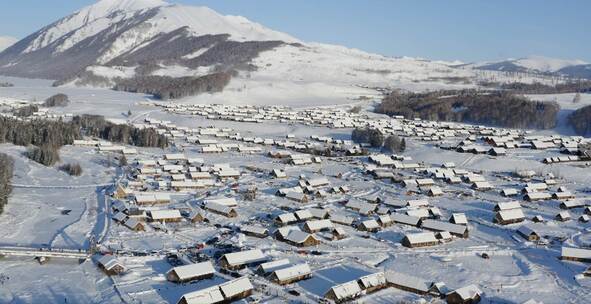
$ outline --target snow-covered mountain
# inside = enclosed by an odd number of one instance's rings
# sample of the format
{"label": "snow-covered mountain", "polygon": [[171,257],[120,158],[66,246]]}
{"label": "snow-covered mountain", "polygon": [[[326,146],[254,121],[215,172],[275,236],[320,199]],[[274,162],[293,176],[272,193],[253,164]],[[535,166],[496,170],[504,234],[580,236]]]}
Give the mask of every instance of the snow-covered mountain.
{"label": "snow-covered mountain", "polygon": [[[377,93],[371,88],[392,86],[414,90],[472,86],[482,79],[482,73],[472,68],[455,68],[452,63],[405,57],[392,58],[338,46],[304,42],[284,33],[272,30],[240,16],[225,16],[205,7],[182,6],[158,0],[102,0],[45,27],[16,43],[0,54],[0,74],[21,77],[55,79],[57,85],[92,85],[139,92],[164,91],[172,99],[203,92],[218,92],[224,89],[224,100],[232,99],[258,102],[271,96],[275,99],[287,98],[316,100],[357,98]],[[193,87],[181,92],[171,92],[170,87]]]}
{"label": "snow-covered mountain", "polygon": [[510,72],[522,72],[569,76],[570,77],[591,78],[591,64],[581,60],[575,59],[573,60],[553,58],[541,56],[529,56],[524,58],[501,60],[503,61],[477,63],[466,65],[477,69]]}
{"label": "snow-covered mountain", "polygon": [[0,52],[1,52],[12,45],[18,41],[18,39],[13,37],[7,36],[0,36]]}
{"label": "snow-covered mountain", "polygon": [[[223,16],[205,7],[191,7],[169,4],[160,0],[102,0],[54,23],[23,39],[0,54],[0,72],[11,75],[42,78],[58,79],[71,77],[93,64],[106,65],[124,55],[129,59],[131,53],[149,48],[155,50],[167,43],[174,43],[174,47],[167,46],[169,54],[160,54],[163,60],[168,56],[175,57],[187,51],[186,39],[199,40],[204,48],[223,42],[228,47],[239,48],[244,46],[239,42],[254,41],[281,41],[285,43],[292,43],[298,41],[288,35],[271,30],[242,17],[232,16]],[[167,41],[159,40],[162,36],[171,33],[176,33]],[[161,46],[156,46],[153,42],[159,42]],[[187,50],[193,52],[198,50]]]}

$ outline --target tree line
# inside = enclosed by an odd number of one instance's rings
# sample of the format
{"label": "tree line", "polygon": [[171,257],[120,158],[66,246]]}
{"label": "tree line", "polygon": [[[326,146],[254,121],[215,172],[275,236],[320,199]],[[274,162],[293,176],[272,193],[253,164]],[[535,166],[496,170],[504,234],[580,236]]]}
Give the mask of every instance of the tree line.
{"label": "tree line", "polygon": [[24,120],[6,116],[0,116],[0,143],[8,142],[20,146],[31,146],[26,153],[29,158],[44,165],[52,165],[59,161],[59,150],[62,146],[73,144],[74,140],[87,136],[96,137],[110,141],[142,147],[155,147],[164,148],[168,146],[167,138],[163,135],[158,134],[156,130],[149,128],[140,129],[130,125],[113,123],[106,120],[102,116],[90,115],[75,116],[71,121],[36,119]]}
{"label": "tree line", "polygon": [[8,202],[8,198],[12,190],[11,183],[14,171],[14,162],[12,158],[6,154],[0,153],[0,215],[3,211],[4,207]]}
{"label": "tree line", "polygon": [[103,116],[93,115],[81,115],[73,118],[72,122],[74,125],[79,127],[84,135],[89,136],[98,137],[110,141],[141,147],[153,147],[164,148],[168,147],[168,139],[163,135],[159,134],[155,129],[149,128],[139,128],[125,124],[117,124],[107,121]]}
{"label": "tree line", "polygon": [[559,83],[554,85],[548,85],[536,82],[532,83],[522,83],[518,82],[501,84],[499,89],[510,91],[514,93],[525,94],[550,94],[573,93],[586,93],[591,92],[591,81],[585,80],[581,80],[579,81],[571,81],[563,83]]}
{"label": "tree line", "polygon": [[200,77],[186,77],[174,78],[167,76],[138,76],[127,79],[118,79],[114,88],[116,90],[137,93],[153,94],[156,98],[164,100],[177,99],[202,93],[208,93],[221,92],[230,81],[232,76],[231,72],[220,72]]}
{"label": "tree line", "polygon": [[542,102],[530,100],[510,92],[502,91],[450,90],[422,93],[407,93],[393,92],[386,96],[375,109],[376,112],[391,115],[401,115],[408,119],[420,118],[425,120],[463,122],[524,129],[530,128],[541,129],[548,129],[556,127],[556,120],[560,107],[556,102]]}
{"label": "tree line", "polygon": [[585,136],[591,135],[591,104],[590,106],[586,106],[579,109],[575,111],[569,115],[568,120],[570,124],[578,135]]}
{"label": "tree line", "polygon": [[388,152],[393,153],[400,153],[405,151],[406,147],[406,142],[404,138],[401,138],[396,135],[392,135],[385,137],[383,133],[377,129],[367,128],[357,128],[352,131],[351,139],[356,143],[365,143],[369,144],[372,148],[380,148]]}

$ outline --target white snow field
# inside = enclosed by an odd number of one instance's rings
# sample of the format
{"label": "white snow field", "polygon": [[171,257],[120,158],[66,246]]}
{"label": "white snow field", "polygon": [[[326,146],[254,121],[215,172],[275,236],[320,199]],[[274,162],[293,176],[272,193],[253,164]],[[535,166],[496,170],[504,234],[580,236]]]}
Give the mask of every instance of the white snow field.
{"label": "white snow field", "polygon": [[[14,190],[0,219],[0,254],[14,248],[29,255],[7,255],[0,258],[0,303],[176,303],[191,292],[222,289],[239,277],[248,279],[253,289],[233,299],[238,302],[285,303],[315,303],[326,301],[331,287],[339,293],[359,287],[359,292],[350,293],[351,300],[362,303],[437,302],[442,293],[420,291],[438,282],[444,293],[473,284],[480,290],[481,303],[522,303],[531,299],[545,303],[585,303],[590,295],[591,278],[582,274],[589,266],[588,262],[560,260],[563,247],[588,248],[591,244],[591,224],[579,220],[591,205],[589,160],[569,159],[561,162],[560,143],[585,142],[563,126],[547,131],[512,130],[482,126],[396,119],[364,111],[358,114],[347,112],[355,104],[371,109],[372,102],[343,99],[341,92],[303,98],[295,93],[274,103],[267,89],[253,89],[247,93],[233,91],[170,102],[153,101],[149,96],[94,88],[52,87],[50,81],[1,77],[0,81],[15,83],[14,88],[0,88],[0,101],[38,102],[60,91],[69,95],[71,102],[67,107],[49,109],[49,115],[99,114],[117,122],[156,129],[169,137],[171,145],[165,149],[130,147],[138,151],[127,155],[128,166],[118,167],[119,152],[109,152],[92,144],[80,143],[60,149],[62,161],[51,168],[36,164],[23,155],[26,148],[2,143],[0,151],[15,158]],[[273,276],[262,275],[255,262],[239,269],[226,269],[222,257],[224,253],[260,249],[267,262],[288,259],[287,265],[308,264],[311,273],[280,286]],[[397,134],[407,140],[407,151],[394,155],[369,148],[371,157],[346,155],[360,146],[350,141],[352,128],[370,124],[388,134]],[[490,150],[493,146],[482,138],[511,136],[523,146],[507,149],[505,155],[463,153],[440,148],[464,141],[472,134],[470,145]],[[184,284],[166,280],[172,267],[210,260],[215,270],[212,278],[199,278]],[[429,220],[444,226],[437,242],[410,248],[405,245],[405,235],[430,232]],[[521,219],[513,223],[494,222],[497,203],[519,201]],[[557,100],[566,111],[591,103],[589,96],[583,94],[581,104],[572,104],[572,94],[528,96],[538,100]],[[98,267],[98,259],[113,256],[125,267],[121,273],[108,275]],[[461,225],[440,224],[459,212],[467,218],[468,237],[458,235]],[[84,170],[80,177],[72,177],[57,169],[62,163],[79,162]],[[544,186],[535,192],[564,196],[529,202],[521,191]],[[285,92],[297,82],[287,70],[266,77],[285,79]],[[206,201],[226,202],[237,214],[232,218],[222,214],[225,207],[211,208]],[[163,204],[141,203],[139,198],[157,194],[171,198]],[[516,232],[525,225],[542,239],[530,242]],[[246,232],[248,225],[268,230],[268,235],[261,239]],[[309,231],[315,224],[305,222],[323,218],[331,222],[326,229]],[[128,218],[138,219],[144,229],[136,232],[123,224]],[[153,220],[158,213],[181,216],[163,224]],[[553,143],[545,149],[533,149],[526,144],[536,141]],[[487,181],[493,189],[474,189],[473,181]],[[32,258],[46,254],[56,254],[42,265]],[[68,251],[88,256],[83,262],[67,257]],[[268,71],[262,69],[250,79],[261,83]],[[290,216],[296,220],[282,227],[277,216]],[[304,75],[313,84],[330,75]],[[516,189],[516,197],[503,197],[501,189]],[[198,213],[208,221],[192,223],[190,215]],[[429,197],[430,186],[438,186],[443,194]],[[114,197],[115,184],[126,190],[126,195]],[[364,231],[371,220],[377,220],[377,231]],[[376,282],[377,290],[360,285],[363,280]],[[270,174],[275,169],[286,173],[284,178],[275,178]],[[355,77],[342,74],[342,83],[351,84]],[[250,201],[245,193],[256,187],[256,197]],[[316,159],[312,151],[333,151]],[[559,221],[555,216],[568,213],[572,219]],[[362,94],[364,89],[352,87],[348,94]],[[117,213],[121,205],[138,210]],[[385,79],[368,77],[376,86]],[[322,56],[311,51],[310,60],[325,61],[313,56]],[[277,194],[279,189],[292,193],[284,197]],[[446,182],[446,177],[457,177],[459,182]],[[252,105],[241,96],[259,100]],[[268,156],[282,150],[283,158]],[[274,56],[256,59],[270,63]],[[300,70],[306,70],[310,64],[302,61]],[[542,161],[548,158],[558,160],[550,165]],[[534,171],[526,177],[518,177],[523,171]],[[420,82],[414,84],[427,87],[433,84]],[[291,191],[303,192],[306,200]],[[534,222],[534,217],[542,217],[544,222]],[[290,48],[276,51],[290,53]],[[303,81],[303,86],[317,86]]]}

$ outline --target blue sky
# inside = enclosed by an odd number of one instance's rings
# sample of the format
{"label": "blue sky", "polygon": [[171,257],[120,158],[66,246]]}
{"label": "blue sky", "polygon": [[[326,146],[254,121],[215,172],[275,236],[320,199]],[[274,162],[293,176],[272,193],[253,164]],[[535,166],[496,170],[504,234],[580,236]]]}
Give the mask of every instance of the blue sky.
{"label": "blue sky", "polygon": [[[242,15],[273,29],[285,32],[303,40],[339,44],[391,56],[410,56],[449,60],[456,59],[466,61],[495,60],[504,58],[537,55],[591,61],[591,1],[583,0],[542,1],[526,0],[497,0],[493,1],[471,0],[320,0],[170,0],[168,2],[207,6],[224,14]],[[19,0],[3,2],[0,14],[0,36],[7,35],[22,38],[42,27],[87,5],[92,4],[95,0]]]}

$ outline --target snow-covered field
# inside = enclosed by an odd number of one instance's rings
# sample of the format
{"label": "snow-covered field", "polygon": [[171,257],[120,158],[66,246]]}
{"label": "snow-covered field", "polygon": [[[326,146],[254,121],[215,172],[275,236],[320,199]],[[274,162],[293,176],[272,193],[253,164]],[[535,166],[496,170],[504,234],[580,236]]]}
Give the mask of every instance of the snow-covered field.
{"label": "snow-covered field", "polygon": [[[495,204],[512,200],[498,194],[501,188],[522,189],[527,182],[542,182],[552,174],[557,184],[549,186],[549,193],[565,186],[575,197],[574,201],[591,204],[589,164],[584,162],[547,165],[541,162],[544,158],[562,156],[557,147],[539,151],[527,148],[508,149],[506,156],[462,153],[438,148],[437,143],[460,142],[460,135],[429,142],[419,135],[394,130],[407,138],[406,163],[415,163],[426,169],[440,168],[444,162],[454,162],[457,167],[481,176],[493,185],[493,191],[472,190],[469,183],[449,184],[437,178],[434,183],[444,191],[442,196],[428,197],[423,190],[416,192],[390,180],[374,178],[366,172],[377,167],[364,156],[350,157],[339,154],[323,158],[321,163],[294,165],[267,156],[267,152],[278,150],[277,146],[249,143],[238,138],[197,135],[203,139],[214,140],[220,145],[244,145],[261,147],[260,152],[246,153],[233,150],[215,154],[201,153],[202,145],[187,142],[184,137],[174,138],[175,146],[164,150],[140,148],[137,155],[128,157],[130,170],[138,167],[133,160],[159,160],[167,153],[182,153],[188,158],[201,158],[206,165],[225,164],[242,172],[238,180],[219,180],[215,186],[184,192],[173,192],[171,203],[154,207],[158,209],[199,210],[207,216],[209,223],[192,223],[186,220],[161,226],[145,221],[145,231],[135,232],[111,219],[114,213],[110,206],[116,200],[110,197],[114,181],[138,181],[152,190],[151,176],[144,180],[117,167],[114,153],[100,152],[94,147],[65,146],[61,150],[62,163],[78,161],[85,170],[80,177],[71,177],[54,167],[44,167],[29,160],[23,154],[25,148],[2,143],[0,151],[15,158],[14,190],[4,213],[0,217],[0,249],[8,247],[69,249],[87,251],[95,240],[101,252],[113,252],[127,269],[122,275],[107,276],[96,267],[95,258],[81,262],[54,257],[42,266],[31,257],[0,257],[0,303],[176,303],[183,294],[224,283],[233,279],[232,275],[247,276],[256,289],[248,301],[259,300],[264,303],[317,303],[331,287],[377,272],[400,273],[428,282],[444,282],[450,291],[473,283],[481,290],[483,303],[522,303],[529,299],[551,303],[584,303],[591,295],[589,278],[576,279],[590,264],[558,260],[562,246],[586,248],[591,245],[591,225],[577,220],[585,212],[583,208],[569,209],[572,220],[563,222],[553,219],[561,211],[559,199],[528,203],[518,196],[525,218],[523,222],[507,225],[493,224]],[[293,142],[312,142],[311,135],[342,141],[350,139],[351,128],[334,128],[315,122],[264,120],[258,123],[225,120],[188,113],[177,113],[144,95],[89,88],[53,88],[50,81],[7,78],[1,77],[0,81],[11,81],[16,87],[0,89],[0,97],[37,101],[59,92],[67,93],[72,101],[67,107],[50,109],[61,114],[100,114],[114,120],[146,124],[146,120],[174,123],[165,131],[215,128],[246,137],[284,141],[289,133]],[[404,235],[427,230],[410,225],[394,224],[374,233],[364,232],[350,225],[335,224],[349,236],[341,240],[330,240],[330,232],[316,233],[321,243],[315,246],[299,248],[270,236],[262,239],[241,234],[236,228],[248,223],[263,226],[273,232],[277,227],[273,219],[281,213],[318,207],[362,221],[377,218],[376,214],[365,215],[343,205],[345,201],[365,201],[377,196],[391,202],[425,199],[441,212],[440,221],[447,221],[453,213],[464,213],[469,221],[469,237],[420,248],[408,248],[401,245]],[[288,105],[303,113],[313,106],[340,104],[336,107],[315,108],[318,113],[334,111],[340,117],[350,115],[338,110],[358,101],[342,97],[377,94],[353,85],[356,76],[342,75],[342,83],[321,84],[324,75],[305,75],[308,81],[289,78],[289,69],[282,75],[267,75],[264,69],[239,84],[247,87],[238,90],[238,81],[233,82],[229,91],[218,95],[205,95],[180,101],[181,105],[217,103],[230,104]],[[217,260],[221,247],[211,242],[199,251],[213,262],[217,271],[213,278],[180,284],[167,281],[165,275],[172,267],[165,256],[206,242],[217,237],[217,243],[261,250],[272,260],[287,258],[292,264],[307,263],[313,272],[311,278],[283,286],[273,283],[250,267],[233,274],[223,273]],[[276,189],[297,186],[302,174],[308,177],[325,177],[332,187],[348,186],[348,193],[327,193],[323,198],[311,195],[308,203],[295,202],[275,195]],[[437,301],[436,297],[418,294],[391,287],[362,295],[355,300],[364,303],[395,303],[399,301]],[[200,209],[203,197],[236,197],[238,217],[229,218]],[[384,116],[363,112],[350,120],[425,129],[410,121],[394,121]],[[530,97],[534,99],[557,100],[566,111],[591,103],[589,96],[584,95],[580,104],[572,105],[572,94]],[[537,244],[527,241],[515,232],[524,224],[541,235],[545,242]],[[429,177],[422,170],[384,168],[404,179]],[[250,187],[257,187],[256,200],[245,200],[241,191]],[[283,75],[286,83],[269,82],[269,87],[248,87],[248,80],[254,86]],[[527,179],[516,178],[514,172],[533,169],[537,176]],[[290,91],[294,84],[310,88],[306,98]],[[521,136],[545,136],[571,133],[560,129]],[[274,169],[283,169],[287,178],[271,178],[268,172]],[[406,209],[395,209],[383,204],[376,204],[392,213],[403,213]],[[363,77],[377,85],[381,77],[373,79],[364,71]],[[274,98],[269,92],[285,91],[286,95]],[[546,222],[532,223],[533,216],[542,216]],[[473,144],[489,147],[481,139]],[[315,89],[321,93],[310,99]],[[302,71],[310,64],[302,62]],[[133,200],[123,200],[131,206]]]}

